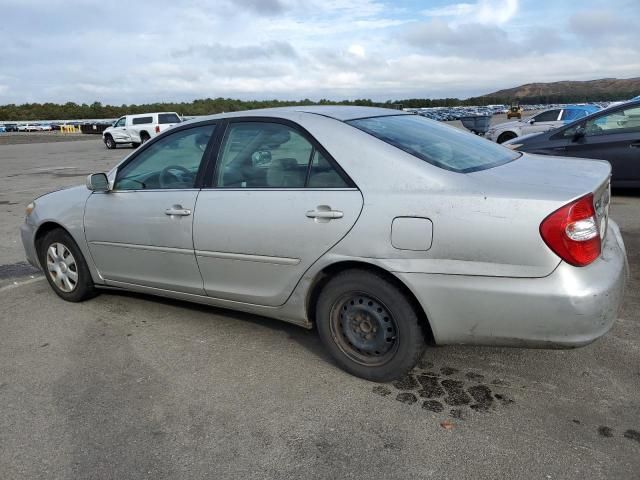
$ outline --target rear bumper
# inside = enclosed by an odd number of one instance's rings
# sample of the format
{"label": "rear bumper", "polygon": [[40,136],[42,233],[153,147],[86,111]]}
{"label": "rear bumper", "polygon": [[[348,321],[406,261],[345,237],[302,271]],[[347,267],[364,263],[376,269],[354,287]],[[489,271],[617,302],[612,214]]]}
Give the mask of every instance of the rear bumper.
{"label": "rear bumper", "polygon": [[609,229],[600,258],[587,267],[574,267],[562,262],[552,274],[543,278],[509,278],[409,273],[395,273],[415,294],[427,314],[437,344],[472,344],[537,347],[578,347],[592,342],[606,333],[613,325],[623,299],[628,267],[624,245],[617,225],[610,220]]}

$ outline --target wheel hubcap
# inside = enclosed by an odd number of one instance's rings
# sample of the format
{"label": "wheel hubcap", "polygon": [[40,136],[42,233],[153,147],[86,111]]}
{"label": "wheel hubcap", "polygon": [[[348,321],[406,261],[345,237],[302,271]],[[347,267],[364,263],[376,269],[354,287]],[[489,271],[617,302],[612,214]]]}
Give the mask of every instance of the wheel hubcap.
{"label": "wheel hubcap", "polygon": [[78,268],[75,259],[69,249],[61,243],[52,243],[47,250],[46,260],[48,273],[54,284],[62,291],[67,293],[71,292],[76,288],[78,279]]}
{"label": "wheel hubcap", "polygon": [[351,358],[359,363],[367,365],[377,365],[385,363],[393,356],[397,348],[397,328],[396,323],[389,311],[383,303],[371,296],[363,294],[348,294],[333,305],[331,325],[333,335],[342,351]]}

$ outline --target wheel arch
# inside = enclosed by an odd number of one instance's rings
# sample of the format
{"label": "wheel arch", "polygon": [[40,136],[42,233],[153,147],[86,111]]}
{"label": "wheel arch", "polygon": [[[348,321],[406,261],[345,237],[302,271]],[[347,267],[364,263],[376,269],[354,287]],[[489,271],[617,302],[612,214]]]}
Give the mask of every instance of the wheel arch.
{"label": "wheel arch", "polygon": [[513,130],[506,130],[501,132],[500,133],[495,141],[499,143],[502,143],[498,141],[502,138],[506,135],[510,137],[502,141],[506,141],[509,140],[513,138],[517,138],[519,135],[519,133]]}
{"label": "wheel arch", "polygon": [[423,329],[425,340],[431,344],[435,344],[435,338],[427,314],[417,298],[404,282],[387,270],[375,264],[354,260],[345,260],[333,263],[325,267],[316,274],[310,285],[306,299],[305,308],[307,317],[311,322],[315,324],[315,311],[320,293],[328,281],[336,275],[347,270],[364,270],[378,275],[393,284],[404,294],[411,304],[418,316]]}
{"label": "wheel arch", "polygon": [[34,245],[36,249],[36,253],[40,262],[40,249],[41,243],[45,235],[51,231],[58,229],[64,230],[68,234],[75,239],[72,233],[62,225],[54,221],[45,221],[38,227],[35,233],[34,238]]}

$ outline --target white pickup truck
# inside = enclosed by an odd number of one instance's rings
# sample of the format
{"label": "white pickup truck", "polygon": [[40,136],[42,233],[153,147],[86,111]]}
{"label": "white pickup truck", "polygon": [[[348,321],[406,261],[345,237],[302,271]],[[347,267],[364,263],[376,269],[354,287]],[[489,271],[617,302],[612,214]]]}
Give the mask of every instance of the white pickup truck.
{"label": "white pickup truck", "polygon": [[115,149],[118,144],[131,144],[136,147],[152,138],[163,131],[182,121],[176,112],[158,112],[123,116],[120,118],[110,127],[103,132],[102,137],[105,144],[108,149]]}

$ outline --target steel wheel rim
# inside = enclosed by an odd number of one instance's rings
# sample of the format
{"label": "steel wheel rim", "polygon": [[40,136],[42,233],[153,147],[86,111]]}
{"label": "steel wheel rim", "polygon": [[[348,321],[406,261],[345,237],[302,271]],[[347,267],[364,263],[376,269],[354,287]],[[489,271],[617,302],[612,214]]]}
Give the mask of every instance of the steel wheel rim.
{"label": "steel wheel rim", "polygon": [[372,295],[362,292],[351,292],[340,297],[333,305],[330,316],[330,322],[331,332],[336,344],[344,354],[357,363],[367,366],[378,366],[388,363],[396,354],[399,342],[399,335],[397,323],[390,311],[381,301]]}
{"label": "steel wheel rim", "polygon": [[79,276],[77,263],[71,251],[62,243],[57,242],[50,245],[46,254],[46,260],[48,275],[57,288],[66,293],[70,293],[76,288]]}

